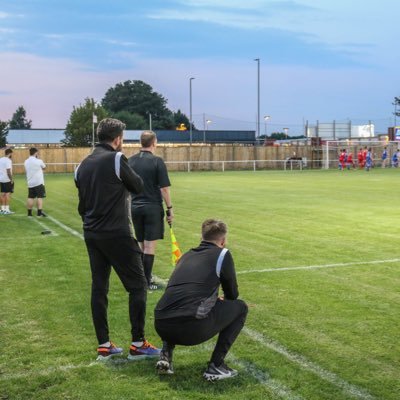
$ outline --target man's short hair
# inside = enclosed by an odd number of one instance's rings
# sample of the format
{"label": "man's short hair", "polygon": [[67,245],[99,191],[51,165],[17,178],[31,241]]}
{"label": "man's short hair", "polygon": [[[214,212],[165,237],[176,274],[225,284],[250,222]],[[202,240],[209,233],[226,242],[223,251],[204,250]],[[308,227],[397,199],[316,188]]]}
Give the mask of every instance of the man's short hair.
{"label": "man's short hair", "polygon": [[29,153],[31,157],[32,156],[36,154],[37,152],[38,154],[38,149],[34,147],[33,147],[29,149]]}
{"label": "man's short hair", "polygon": [[13,150],[10,148],[9,148],[5,150],[5,155],[8,156],[8,155],[13,153]]}
{"label": "man's short hair", "polygon": [[202,227],[202,239],[206,241],[215,241],[220,240],[226,236],[227,232],[227,226],[223,221],[212,219],[208,219],[203,222]]}
{"label": "man's short hair", "polygon": [[123,132],[126,127],[124,123],[117,119],[110,118],[106,118],[101,120],[97,128],[97,132],[98,138],[100,142],[112,142],[116,137],[122,136]]}
{"label": "man's short hair", "polygon": [[140,138],[141,145],[143,148],[147,148],[154,144],[155,140],[156,140],[156,136],[155,132],[148,130],[144,131],[143,131]]}

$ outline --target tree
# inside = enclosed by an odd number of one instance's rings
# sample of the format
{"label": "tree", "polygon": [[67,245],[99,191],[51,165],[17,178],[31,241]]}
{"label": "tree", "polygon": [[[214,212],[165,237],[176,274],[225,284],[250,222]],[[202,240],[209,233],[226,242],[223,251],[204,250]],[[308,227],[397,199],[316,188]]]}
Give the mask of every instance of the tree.
{"label": "tree", "polygon": [[5,146],[7,142],[8,126],[8,122],[4,121],[0,121],[0,147],[4,147]]}
{"label": "tree", "polygon": [[391,104],[394,105],[394,110],[393,114],[395,117],[395,126],[396,124],[396,117],[400,117],[400,97],[394,97],[394,102]]}
{"label": "tree", "polygon": [[66,145],[69,146],[83,147],[92,145],[93,135],[93,114],[97,116],[97,121],[100,121],[108,116],[108,112],[91,98],[86,98],[84,104],[77,107],[74,106],[65,130],[65,139],[61,141]]}
{"label": "tree", "polygon": [[26,119],[26,111],[23,106],[19,106],[13,115],[11,120],[9,122],[9,129],[31,129],[32,121]]}
{"label": "tree", "polygon": [[118,83],[115,87],[108,89],[102,101],[103,107],[113,114],[123,111],[126,111],[132,114],[138,114],[143,117],[146,122],[149,118],[149,114],[151,114],[153,129],[174,129],[176,128],[173,112],[167,108],[167,100],[160,94],[154,91],[152,87],[146,83],[140,80],[129,80],[122,83]]}
{"label": "tree", "polygon": [[272,139],[280,140],[284,140],[288,138],[288,135],[282,132],[275,132],[271,134],[270,137]]}
{"label": "tree", "polygon": [[126,124],[126,129],[135,130],[144,130],[148,128],[149,127],[149,123],[140,115],[136,113],[133,114],[127,111],[120,111],[115,113],[114,114],[113,112],[112,117],[118,119]]}

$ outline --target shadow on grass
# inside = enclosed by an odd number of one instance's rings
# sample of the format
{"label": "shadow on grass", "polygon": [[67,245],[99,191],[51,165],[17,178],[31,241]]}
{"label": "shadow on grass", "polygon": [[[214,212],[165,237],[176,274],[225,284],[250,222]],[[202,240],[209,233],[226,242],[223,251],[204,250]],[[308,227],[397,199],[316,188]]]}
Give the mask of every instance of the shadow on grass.
{"label": "shadow on grass", "polygon": [[237,395],[238,390],[248,385],[248,378],[245,373],[241,373],[233,379],[229,379],[217,382],[208,382],[202,377],[206,367],[206,363],[200,362],[195,362],[188,364],[179,363],[174,365],[175,371],[174,375],[159,375],[155,368],[156,359],[136,361],[131,362],[125,359],[116,359],[103,363],[106,367],[128,376],[134,375],[138,377],[148,380],[158,381],[168,385],[170,389],[179,392],[186,392],[190,393],[197,392],[210,394],[220,394],[229,395],[230,390]]}

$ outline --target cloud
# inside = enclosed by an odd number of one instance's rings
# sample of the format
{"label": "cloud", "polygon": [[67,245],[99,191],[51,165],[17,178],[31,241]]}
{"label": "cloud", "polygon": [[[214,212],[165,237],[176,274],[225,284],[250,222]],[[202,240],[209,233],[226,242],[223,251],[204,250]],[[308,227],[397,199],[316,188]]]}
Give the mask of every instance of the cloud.
{"label": "cloud", "polygon": [[18,18],[22,18],[26,16],[22,14],[11,14],[6,12],[0,11],[0,19],[5,19]]}
{"label": "cloud", "polygon": [[109,44],[114,45],[125,47],[137,46],[137,43],[128,41],[115,40],[111,39],[105,39],[104,42]]}

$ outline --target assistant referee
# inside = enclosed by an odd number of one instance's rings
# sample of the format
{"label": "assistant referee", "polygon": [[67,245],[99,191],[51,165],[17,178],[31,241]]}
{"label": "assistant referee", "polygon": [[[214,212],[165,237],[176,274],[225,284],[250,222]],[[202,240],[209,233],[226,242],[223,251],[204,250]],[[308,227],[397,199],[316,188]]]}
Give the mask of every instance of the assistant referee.
{"label": "assistant referee", "polygon": [[156,244],[158,239],[163,239],[164,235],[164,217],[163,200],[167,209],[167,219],[168,223],[172,223],[174,216],[171,200],[170,189],[171,184],[169,178],[166,166],[162,159],[154,154],[157,144],[157,139],[156,134],[152,131],[144,131],[141,135],[140,139],[142,148],[139,153],[129,158],[128,162],[130,166],[142,179],[144,183],[143,191],[139,193],[132,193],[132,218],[135,231],[136,237],[143,252],[143,266],[149,289],[154,290],[158,288],[156,284],[152,279],[152,272],[155,256]]}

